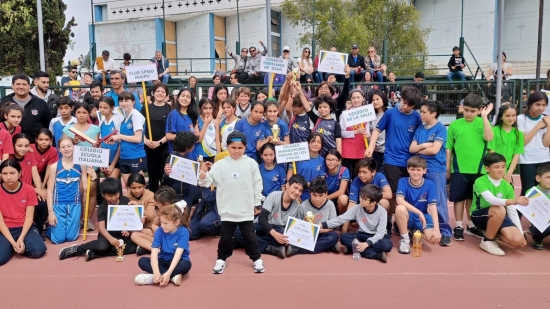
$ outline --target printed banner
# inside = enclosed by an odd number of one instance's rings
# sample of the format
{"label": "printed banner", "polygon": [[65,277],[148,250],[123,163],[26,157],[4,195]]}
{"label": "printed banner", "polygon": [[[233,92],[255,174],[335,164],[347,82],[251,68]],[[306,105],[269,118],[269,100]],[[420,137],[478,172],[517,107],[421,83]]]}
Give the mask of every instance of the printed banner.
{"label": "printed banner", "polygon": [[289,244],[298,247],[311,251],[313,251],[315,247],[318,237],[320,226],[293,217],[289,217],[286,224],[285,228],[284,235],[288,236]]}
{"label": "printed banner", "polygon": [[171,154],[170,163],[172,169],[169,177],[176,180],[196,186],[198,182],[199,166],[199,162],[194,161],[182,158]]}
{"label": "printed banner", "polygon": [[332,73],[339,74],[345,74],[345,67],[347,64],[348,58],[348,54],[336,52],[324,51],[320,51],[318,70],[320,72]]}
{"label": "printed banner", "polygon": [[345,128],[350,127],[356,125],[363,124],[371,121],[376,120],[376,113],[373,104],[368,104],[363,106],[344,111],[342,113],[343,124],[342,127]]}
{"label": "printed banner", "polygon": [[99,167],[109,167],[109,156],[110,150],[108,149],[84,146],[74,146],[73,159],[74,164],[79,164],[88,166]]}
{"label": "printed banner", "polygon": [[281,145],[275,146],[276,160],[277,164],[292,162],[309,160],[310,158],[309,151],[309,147],[307,142],[301,142],[303,143],[298,143]]}
{"label": "printed banner", "polygon": [[515,208],[525,216],[538,230],[542,232],[546,230],[550,225],[550,201],[545,194],[535,187],[525,195],[529,198],[529,202],[528,206],[519,205],[515,205]]}
{"label": "printed banner", "polygon": [[272,57],[262,56],[261,58],[260,71],[262,72],[266,72],[285,75],[287,74],[288,59],[281,59],[276,57]]}
{"label": "printed banner", "polygon": [[108,231],[141,231],[143,228],[142,218],[144,215],[143,205],[108,205],[107,228]]}
{"label": "printed banner", "polygon": [[138,66],[126,66],[125,68],[127,79],[127,83],[134,83],[144,81],[149,81],[158,80],[157,66],[154,64],[148,64],[150,65]]}

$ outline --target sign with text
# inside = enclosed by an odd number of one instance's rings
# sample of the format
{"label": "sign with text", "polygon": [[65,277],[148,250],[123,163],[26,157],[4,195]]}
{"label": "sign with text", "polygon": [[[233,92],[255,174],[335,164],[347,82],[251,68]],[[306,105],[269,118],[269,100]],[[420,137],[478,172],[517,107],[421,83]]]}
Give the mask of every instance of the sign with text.
{"label": "sign with text", "polygon": [[275,146],[276,160],[277,164],[300,161],[308,160],[310,159],[308,143],[303,141],[302,143],[298,143],[281,145]]}
{"label": "sign with text", "polygon": [[376,113],[373,104],[368,104],[363,106],[344,111],[342,113],[342,117],[344,124],[342,127],[346,128],[352,126],[366,123],[371,121],[376,120]]}
{"label": "sign with text", "polygon": [[542,191],[535,187],[526,193],[526,197],[530,200],[528,206],[519,205],[515,205],[515,208],[525,216],[538,230],[542,232],[546,230],[550,225],[550,201]]}
{"label": "sign with text", "polygon": [[84,146],[74,146],[73,158],[74,164],[79,164],[88,166],[99,167],[109,167],[109,156],[110,150],[108,149],[99,148]]}
{"label": "sign with text", "polygon": [[286,75],[287,73],[288,60],[286,59],[279,59],[281,58],[262,56],[264,57],[261,57],[260,72],[266,72]]}
{"label": "sign with text", "polygon": [[340,74],[345,74],[345,68],[347,64],[348,58],[348,54],[336,52],[324,51],[320,51],[319,63],[318,67],[318,71],[321,72]]}
{"label": "sign with text", "polygon": [[313,224],[303,220],[298,219],[293,217],[289,217],[286,224],[284,233],[288,238],[289,244],[298,247],[311,251],[314,251],[320,229],[320,225]]}
{"label": "sign with text", "polygon": [[138,66],[129,66],[125,67],[126,74],[128,83],[134,83],[144,81],[149,81],[158,80],[157,68],[155,64],[148,64],[150,65]]}
{"label": "sign with text", "polygon": [[143,227],[142,217],[144,216],[143,205],[108,205],[107,222],[107,231],[141,231]]}
{"label": "sign with text", "polygon": [[198,182],[199,166],[199,162],[194,161],[173,155],[171,155],[170,162],[171,167],[171,171],[169,177],[176,180],[196,186]]}

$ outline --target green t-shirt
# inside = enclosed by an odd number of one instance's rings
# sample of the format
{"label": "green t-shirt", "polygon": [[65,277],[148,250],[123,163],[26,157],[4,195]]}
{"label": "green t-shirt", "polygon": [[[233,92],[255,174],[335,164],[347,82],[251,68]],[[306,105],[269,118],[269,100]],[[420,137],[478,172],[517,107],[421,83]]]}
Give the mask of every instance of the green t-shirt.
{"label": "green t-shirt", "polygon": [[448,129],[447,136],[446,149],[452,150],[451,169],[451,173],[472,174],[486,174],[485,169],[483,167],[482,159],[487,151],[487,143],[483,138],[484,127],[483,126],[483,121],[479,116],[471,122],[467,122],[464,118],[453,121]]}
{"label": "green t-shirt", "polygon": [[525,196],[529,198],[530,198],[531,193],[535,187],[543,193],[545,194],[548,199],[550,199],[550,192],[543,190],[540,186],[541,185],[538,185],[526,191]]}
{"label": "green t-shirt", "polygon": [[508,132],[504,131],[501,126],[493,127],[494,137],[489,143],[488,148],[496,153],[502,154],[506,159],[506,163],[507,169],[509,168],[514,155],[524,154],[524,133],[514,128]]}
{"label": "green t-shirt", "polygon": [[514,189],[511,184],[510,184],[503,179],[500,180],[500,184],[496,187],[490,180],[488,175],[484,175],[475,180],[473,191],[474,191],[470,213],[470,215],[473,211],[494,206],[485,200],[481,195],[484,191],[490,191],[495,197],[503,199],[514,199],[515,197]]}

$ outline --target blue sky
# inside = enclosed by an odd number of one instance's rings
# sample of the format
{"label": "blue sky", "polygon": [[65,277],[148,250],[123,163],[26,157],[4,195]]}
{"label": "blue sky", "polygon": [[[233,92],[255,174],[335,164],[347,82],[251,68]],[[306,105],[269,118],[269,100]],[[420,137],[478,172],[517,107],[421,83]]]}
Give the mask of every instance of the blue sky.
{"label": "blue sky", "polygon": [[63,0],[67,6],[66,15],[67,21],[74,16],[78,26],[72,28],[75,37],[73,39],[76,43],[73,50],[68,49],[65,58],[65,60],[76,58],[81,54],[87,54],[89,47],[89,36],[88,25],[91,21],[91,2],[88,0]]}

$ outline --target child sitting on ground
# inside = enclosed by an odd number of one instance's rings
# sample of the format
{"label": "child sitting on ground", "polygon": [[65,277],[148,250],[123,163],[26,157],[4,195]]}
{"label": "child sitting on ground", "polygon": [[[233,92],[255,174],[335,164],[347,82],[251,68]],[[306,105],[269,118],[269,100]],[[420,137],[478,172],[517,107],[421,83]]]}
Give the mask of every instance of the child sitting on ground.
{"label": "child sitting on ground", "polygon": [[[536,172],[536,180],[538,184],[536,188],[543,192],[550,200],[550,163],[538,165]],[[542,240],[550,235],[550,227],[543,231],[539,231],[535,226],[531,225],[529,229],[533,240],[532,247],[537,250],[543,250],[543,245]],[[526,193],[526,196],[530,196],[532,190],[528,190]]]}

